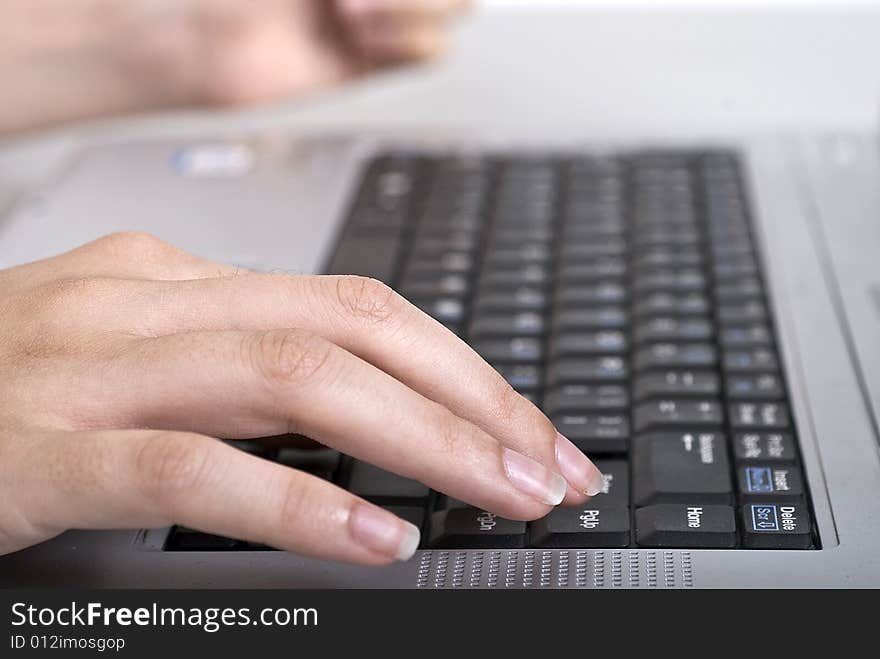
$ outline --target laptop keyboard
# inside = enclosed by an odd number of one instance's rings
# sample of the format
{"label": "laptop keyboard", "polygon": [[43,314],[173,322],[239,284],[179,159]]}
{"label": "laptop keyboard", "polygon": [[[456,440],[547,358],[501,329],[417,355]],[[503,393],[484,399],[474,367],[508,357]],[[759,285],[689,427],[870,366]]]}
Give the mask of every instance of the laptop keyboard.
{"label": "laptop keyboard", "polygon": [[[405,153],[388,153],[368,162],[328,272],[371,276],[390,283],[407,298],[462,337],[524,395],[540,406],[562,433],[592,458],[605,475],[605,491],[579,508],[559,508],[534,523],[511,521],[451,499],[422,485],[327,449],[275,449],[249,442],[234,442],[240,448],[326,478],[418,525],[423,531],[422,548],[553,548],[638,547],[746,549],[813,549],[818,547],[798,444],[737,157],[727,152],[647,152],[608,157],[535,156],[428,156]],[[169,550],[258,549],[250,544],[176,527],[166,543]]]}

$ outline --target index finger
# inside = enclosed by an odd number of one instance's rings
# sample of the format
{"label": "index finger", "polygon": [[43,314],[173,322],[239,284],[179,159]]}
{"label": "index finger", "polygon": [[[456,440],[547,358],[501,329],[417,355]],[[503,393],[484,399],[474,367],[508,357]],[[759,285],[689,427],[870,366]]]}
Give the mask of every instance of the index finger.
{"label": "index finger", "polygon": [[516,392],[505,379],[453,333],[379,281],[355,276],[291,276],[246,274],[241,276],[184,282],[147,284],[156,288],[155,295],[136,296],[136,303],[144,305],[131,316],[146,318],[150,334],[164,334],[196,330],[246,330],[296,327],[317,334],[384,370],[403,383],[489,433],[502,444],[558,470],[572,487],[566,503],[584,500],[577,493],[593,495],[602,488],[601,472],[573,445],[558,434],[552,423],[537,407]]}

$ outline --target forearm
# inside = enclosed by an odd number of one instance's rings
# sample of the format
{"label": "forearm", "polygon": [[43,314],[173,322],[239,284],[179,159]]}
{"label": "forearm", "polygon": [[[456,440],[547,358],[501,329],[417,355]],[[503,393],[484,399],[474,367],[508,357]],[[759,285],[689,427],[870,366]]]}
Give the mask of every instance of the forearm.
{"label": "forearm", "polygon": [[176,2],[121,2],[117,0],[3,0],[0,7],[0,134],[31,129],[66,121],[84,119],[102,115],[153,109],[187,102],[188,80],[194,73],[186,70],[187,54],[191,41],[186,22],[174,16]]}

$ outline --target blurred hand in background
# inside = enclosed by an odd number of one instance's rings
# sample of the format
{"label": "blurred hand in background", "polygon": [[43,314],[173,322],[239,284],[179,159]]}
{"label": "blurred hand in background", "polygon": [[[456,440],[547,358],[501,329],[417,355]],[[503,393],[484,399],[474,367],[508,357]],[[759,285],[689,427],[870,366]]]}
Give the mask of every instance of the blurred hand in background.
{"label": "blurred hand in background", "polygon": [[444,51],[450,21],[464,10],[469,0],[4,0],[0,5],[0,134],[104,115],[193,106],[238,106],[305,94],[387,67],[430,59]]}

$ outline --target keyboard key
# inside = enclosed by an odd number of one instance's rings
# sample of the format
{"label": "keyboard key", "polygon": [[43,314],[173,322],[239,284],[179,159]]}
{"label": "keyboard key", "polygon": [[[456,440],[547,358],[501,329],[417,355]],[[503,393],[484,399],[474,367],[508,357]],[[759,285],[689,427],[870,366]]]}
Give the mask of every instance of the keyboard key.
{"label": "keyboard key", "polygon": [[512,387],[521,393],[525,391],[531,391],[540,388],[543,383],[542,372],[540,368],[534,365],[512,364],[504,364],[492,363],[492,365],[508,382]]}
{"label": "keyboard key", "polygon": [[475,548],[479,549],[500,548],[516,549],[525,547],[526,531],[526,522],[508,520],[489,512],[470,507],[440,510],[432,515],[429,545],[436,548]]}
{"label": "keyboard key", "polygon": [[626,460],[616,459],[607,459],[603,460],[595,460],[594,463],[603,475],[604,479],[603,489],[599,494],[592,498],[590,504],[602,507],[610,507],[615,506],[628,507],[630,502],[629,469],[629,465]]}
{"label": "keyboard key", "polygon": [[729,406],[729,415],[731,427],[745,430],[761,428],[772,429],[788,429],[790,425],[790,419],[787,406],[782,403],[735,403]]}
{"label": "keyboard key", "polygon": [[403,477],[365,462],[352,460],[347,469],[347,489],[354,494],[373,501],[390,504],[422,506],[429,495],[429,489],[417,481]]}
{"label": "keyboard key", "polygon": [[792,465],[768,464],[757,464],[746,466],[737,467],[737,476],[740,495],[741,500],[751,502],[783,501],[800,500],[804,494],[802,478],[799,467]]}
{"label": "keyboard key", "polygon": [[549,415],[555,415],[561,412],[580,413],[584,412],[625,410],[629,405],[629,397],[627,387],[619,385],[581,385],[575,384],[554,387],[547,391],[543,404],[543,411]]}
{"label": "keyboard key", "polygon": [[482,315],[476,316],[470,324],[470,335],[474,337],[495,335],[518,336],[539,336],[545,332],[545,318],[540,314],[531,311],[517,313]]}
{"label": "keyboard key", "polygon": [[341,456],[338,451],[328,448],[283,448],[278,451],[276,461],[280,464],[312,474],[331,481],[340,466]]}
{"label": "keyboard key", "polygon": [[729,323],[737,323],[757,321],[764,321],[767,317],[766,307],[760,301],[749,301],[747,302],[722,304],[718,307],[717,312],[719,320],[722,324]]}
{"label": "keyboard key", "polygon": [[733,438],[733,451],[735,460],[742,463],[771,462],[793,462],[797,460],[797,453],[793,437],[787,433],[778,433],[756,432],[754,433],[736,433]]}
{"label": "keyboard key", "polygon": [[812,545],[812,534],[809,514],[803,505],[780,502],[772,503],[749,504],[742,507],[741,512],[744,547],[756,549],[809,549]]}
{"label": "keyboard key", "polygon": [[736,375],[726,378],[726,392],[729,399],[768,399],[773,400],[783,398],[785,394],[780,377],[775,374],[767,373],[753,375]]}
{"label": "keyboard key", "polygon": [[550,350],[553,357],[568,356],[577,356],[614,353],[615,354],[626,352],[628,345],[625,333],[617,330],[566,332],[555,336],[552,340]]}
{"label": "keyboard key", "polygon": [[634,326],[634,337],[636,342],[642,343],[660,341],[665,342],[688,341],[705,341],[712,338],[713,334],[712,325],[707,319],[700,317],[686,317],[661,316],[637,321]]}
{"label": "keyboard key", "polygon": [[412,277],[406,278],[400,288],[400,293],[409,299],[415,298],[430,299],[449,296],[456,297],[465,295],[470,287],[466,276],[458,274],[448,274],[440,276],[432,275],[425,277]]}
{"label": "keyboard key", "polygon": [[776,370],[779,366],[775,351],[767,348],[753,348],[742,350],[724,350],[722,363],[725,370],[730,373],[757,373]]}
{"label": "keyboard key", "polygon": [[628,371],[625,358],[614,356],[570,359],[565,358],[554,362],[548,367],[548,385],[553,385],[573,383],[608,382],[618,382],[625,381],[628,376]]}
{"label": "keyboard key", "polygon": [[719,401],[700,399],[691,400],[685,399],[661,399],[654,401],[641,403],[633,410],[633,424],[635,432],[639,432],[650,429],[690,428],[720,427],[723,423],[723,407]]}
{"label": "keyboard key", "polygon": [[551,418],[557,430],[583,451],[588,454],[599,453],[615,453],[627,451],[630,433],[628,417],[622,415],[602,414],[579,415],[571,414],[562,414]]}
{"label": "keyboard key", "polygon": [[709,309],[708,299],[703,295],[698,293],[678,294],[662,292],[658,292],[636,299],[634,308],[637,315],[641,317],[655,315],[699,315],[706,314]]}
{"label": "keyboard key", "polygon": [[473,341],[470,346],[484,359],[490,362],[502,362],[531,363],[540,361],[543,357],[543,344],[539,339],[524,337],[517,337],[510,339],[482,339]]}
{"label": "keyboard key", "polygon": [[718,376],[713,373],[697,371],[668,370],[670,371],[645,373],[637,376],[634,382],[634,391],[637,401],[653,397],[688,396],[717,396],[720,392],[720,385]]}
{"label": "keyboard key", "polygon": [[610,281],[608,282],[566,284],[560,287],[556,294],[557,304],[565,306],[584,305],[620,304],[626,301],[626,287],[621,283]]}
{"label": "keyboard key", "polygon": [[772,341],[769,328],[764,323],[754,323],[743,326],[729,327],[721,328],[720,343],[726,348],[734,348],[771,345]]}
{"label": "keyboard key", "polygon": [[624,329],[627,322],[627,313],[622,307],[601,307],[586,309],[564,309],[557,314],[554,323],[555,332],[564,332],[570,330],[595,329]]}
{"label": "keyboard key", "polygon": [[634,366],[635,370],[662,369],[674,369],[707,368],[716,366],[717,362],[716,350],[712,345],[705,343],[682,344],[672,343],[656,343],[638,350],[635,355]]}
{"label": "keyboard key", "polygon": [[518,288],[523,286],[540,285],[545,284],[550,280],[551,274],[547,266],[539,264],[532,264],[521,268],[501,267],[485,268],[480,278],[481,285],[499,288],[505,287],[510,288]]}
{"label": "keyboard key", "polygon": [[635,513],[635,531],[637,544],[644,547],[717,548],[734,548],[737,543],[736,523],[733,509],[728,506],[693,504],[663,504],[637,509]]}
{"label": "keyboard key", "polygon": [[630,513],[628,508],[619,506],[594,505],[592,501],[581,507],[557,507],[547,515],[531,524],[531,546],[543,548],[627,547],[630,543]]}
{"label": "keyboard key", "polygon": [[635,505],[642,506],[657,503],[687,503],[696,501],[707,504],[729,504],[734,500],[725,437],[717,432],[689,433],[658,433],[636,436],[632,446],[633,480],[633,497]]}
{"label": "keyboard key", "polygon": [[531,286],[524,286],[519,288],[508,290],[481,292],[474,303],[474,315],[484,315],[488,312],[506,311],[510,312],[529,311],[542,312],[548,304],[546,295],[542,288]]}
{"label": "keyboard key", "polygon": [[212,551],[242,549],[246,548],[246,544],[237,540],[205,533],[185,527],[177,526],[174,530],[166,544],[166,550],[187,551]]}
{"label": "keyboard key", "polygon": [[459,297],[442,297],[440,298],[415,298],[409,299],[413,304],[432,317],[442,323],[460,323],[464,318],[465,310],[463,300]]}

